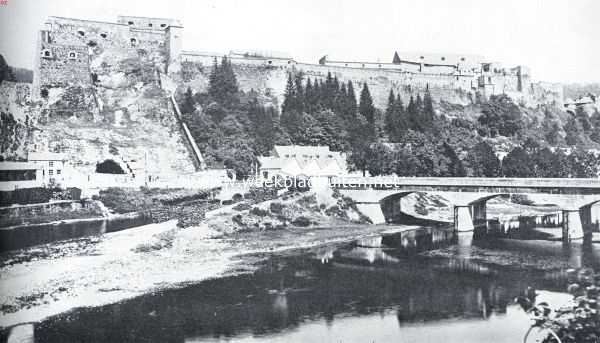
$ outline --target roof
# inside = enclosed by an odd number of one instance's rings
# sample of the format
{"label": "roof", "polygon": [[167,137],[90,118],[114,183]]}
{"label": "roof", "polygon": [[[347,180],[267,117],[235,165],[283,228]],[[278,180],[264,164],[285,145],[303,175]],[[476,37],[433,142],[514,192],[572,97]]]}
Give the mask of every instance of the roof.
{"label": "roof", "polygon": [[284,146],[274,145],[274,156],[282,158],[289,157],[304,158],[302,157],[315,156],[324,157],[328,155],[332,154],[328,146],[306,146],[294,145]]}
{"label": "roof", "polygon": [[239,55],[247,57],[263,58],[286,59],[294,59],[291,55],[285,52],[278,51],[262,50],[233,50],[229,53],[232,55]]}
{"label": "roof", "polygon": [[67,159],[66,158],[65,154],[60,153],[44,152],[30,152],[28,155],[28,160],[31,161],[64,161]]}
{"label": "roof", "polygon": [[37,163],[29,162],[0,162],[0,170],[36,170],[40,168]]}
{"label": "roof", "polygon": [[286,164],[286,160],[271,156],[266,157],[262,156],[264,157],[259,157],[260,169],[281,169]]}
{"label": "roof", "polygon": [[438,65],[455,65],[459,64],[466,65],[478,65],[485,61],[484,57],[480,55],[463,54],[445,53],[414,52],[395,52],[394,61],[396,63],[397,57],[402,61]]}

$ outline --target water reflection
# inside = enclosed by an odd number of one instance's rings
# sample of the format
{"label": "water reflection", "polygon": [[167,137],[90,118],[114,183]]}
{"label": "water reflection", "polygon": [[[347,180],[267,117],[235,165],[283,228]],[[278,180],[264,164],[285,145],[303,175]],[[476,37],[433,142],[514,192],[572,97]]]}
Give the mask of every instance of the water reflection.
{"label": "water reflection", "polygon": [[[511,301],[529,286],[550,291],[562,291],[567,281],[566,269],[571,266],[598,265],[598,247],[591,244],[565,246],[558,242],[499,240],[487,242],[469,242],[468,238],[429,228],[381,236],[381,248],[368,248],[357,244],[323,247],[299,253],[295,256],[275,256],[264,262],[259,270],[250,275],[241,275],[208,281],[181,289],[159,292],[107,306],[78,309],[69,313],[53,317],[35,326],[35,342],[109,342],[132,341],[156,342],[247,341],[338,341],[351,342],[382,341],[437,342],[443,338],[445,342],[520,341],[529,324],[526,315],[518,311]],[[441,251],[447,255],[423,255],[427,250]]]}

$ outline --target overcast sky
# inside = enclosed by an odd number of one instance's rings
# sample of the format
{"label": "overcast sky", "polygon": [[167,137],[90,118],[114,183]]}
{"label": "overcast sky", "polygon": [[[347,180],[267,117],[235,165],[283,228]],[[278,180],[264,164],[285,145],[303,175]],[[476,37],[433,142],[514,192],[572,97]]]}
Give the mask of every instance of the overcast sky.
{"label": "overcast sky", "polygon": [[237,49],[275,50],[289,52],[298,61],[315,63],[323,55],[351,60],[377,60],[390,63],[394,50],[451,53],[478,54],[508,66],[522,64],[530,67],[535,78],[548,81],[571,82],[600,82],[600,0],[510,0],[506,1],[462,0],[389,1],[313,0],[288,1],[278,0],[70,0],[8,0],[8,5],[0,5],[0,51],[11,65],[31,68],[34,60],[36,35],[45,18],[53,15],[115,22],[118,14],[129,15],[179,18],[184,24],[184,49],[222,52]]}

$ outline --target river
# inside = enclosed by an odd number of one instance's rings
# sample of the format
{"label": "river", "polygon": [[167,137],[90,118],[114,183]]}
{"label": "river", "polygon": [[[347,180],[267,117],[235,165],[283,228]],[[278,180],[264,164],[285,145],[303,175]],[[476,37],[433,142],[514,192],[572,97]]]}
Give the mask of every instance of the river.
{"label": "river", "polygon": [[[91,307],[79,307],[47,317],[33,325],[34,342],[121,342],[132,341],[155,342],[474,342],[521,342],[530,322],[527,316],[513,300],[529,286],[538,290],[540,298],[557,305],[566,302],[567,269],[600,266],[600,245],[565,244],[555,241],[496,239],[471,242],[468,238],[455,236],[442,228],[422,228],[384,233],[380,247],[365,247],[360,241],[313,244],[308,247],[282,250],[274,253],[252,252],[238,256],[247,270],[222,275],[176,288],[162,288],[114,303]],[[1,336],[5,341],[11,330],[4,329]]]}

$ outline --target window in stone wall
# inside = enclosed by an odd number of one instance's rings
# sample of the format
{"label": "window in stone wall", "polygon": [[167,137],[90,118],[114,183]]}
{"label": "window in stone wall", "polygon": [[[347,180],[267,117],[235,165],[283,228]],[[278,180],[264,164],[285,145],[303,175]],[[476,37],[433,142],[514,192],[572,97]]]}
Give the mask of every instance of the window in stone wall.
{"label": "window in stone wall", "polygon": [[268,64],[272,64],[272,61],[268,61]]}
{"label": "window in stone wall", "polygon": [[50,58],[52,57],[52,53],[49,49],[46,49],[42,50],[42,56],[45,58]]}
{"label": "window in stone wall", "polygon": [[153,24],[151,23],[148,24],[149,27],[153,27]]}
{"label": "window in stone wall", "polygon": [[134,25],[134,22],[133,21],[129,21],[128,24],[129,25]]}
{"label": "window in stone wall", "polygon": [[131,46],[136,46],[137,44],[137,39],[135,38],[131,38],[130,40]]}
{"label": "window in stone wall", "polygon": [[75,60],[77,57],[77,53],[73,51],[70,51],[68,54],[68,58],[71,60]]}
{"label": "window in stone wall", "polygon": [[44,89],[41,89],[40,94],[42,98],[47,98],[49,94],[48,90],[46,88],[42,88]]}
{"label": "window in stone wall", "polygon": [[166,23],[165,25],[164,23],[160,25],[161,28],[165,28],[166,27]]}
{"label": "window in stone wall", "polygon": [[95,41],[90,41],[86,44],[90,47],[95,47],[97,46],[97,42]]}
{"label": "window in stone wall", "polygon": [[80,29],[77,31],[80,36],[85,36],[85,31],[82,29]]}
{"label": "window in stone wall", "polygon": [[107,33],[102,33],[99,35],[103,38],[107,38]]}
{"label": "window in stone wall", "polygon": [[445,61],[445,57],[441,57],[441,60],[444,61]]}
{"label": "window in stone wall", "polygon": [[462,61],[465,61],[465,58],[463,57],[462,56],[460,60]]}

